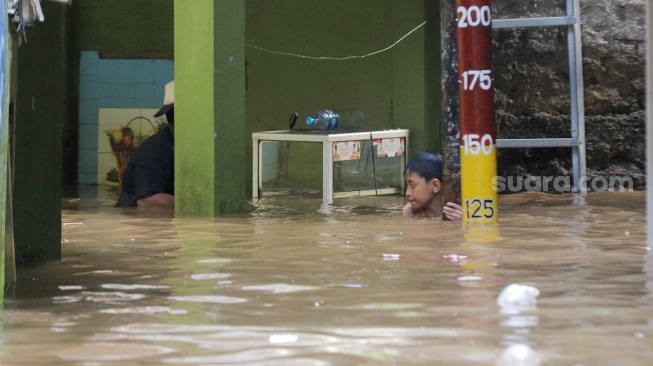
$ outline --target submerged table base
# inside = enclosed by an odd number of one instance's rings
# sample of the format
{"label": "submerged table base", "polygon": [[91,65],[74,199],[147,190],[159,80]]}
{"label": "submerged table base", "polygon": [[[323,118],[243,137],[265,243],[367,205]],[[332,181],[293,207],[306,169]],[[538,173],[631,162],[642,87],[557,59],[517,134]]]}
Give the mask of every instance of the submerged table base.
{"label": "submerged table base", "polygon": [[[252,134],[253,144],[253,180],[252,194],[253,198],[259,198],[263,190],[263,150],[260,145],[266,141],[293,142],[313,142],[322,146],[322,195],[325,203],[333,203],[333,198],[345,197],[359,195],[403,194],[404,186],[403,179],[400,179],[400,188],[391,188],[352,190],[334,192],[334,161],[342,161],[349,160],[349,157],[338,155],[338,146],[343,147],[342,143],[353,142],[354,150],[344,150],[346,154],[351,154],[356,158],[356,142],[371,140],[373,154],[382,154],[377,142],[400,140],[400,144],[390,146],[385,153],[401,157],[400,162],[397,166],[397,173],[401,178],[405,166],[408,146],[409,130],[403,129],[356,132],[320,131],[300,131],[296,130],[256,132]],[[375,151],[373,146],[378,146]]]}

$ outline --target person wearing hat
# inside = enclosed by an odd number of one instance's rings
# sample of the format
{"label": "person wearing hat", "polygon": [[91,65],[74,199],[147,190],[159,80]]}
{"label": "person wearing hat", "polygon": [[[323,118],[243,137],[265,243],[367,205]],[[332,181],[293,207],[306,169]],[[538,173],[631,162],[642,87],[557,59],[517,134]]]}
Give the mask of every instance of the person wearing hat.
{"label": "person wearing hat", "polygon": [[146,207],[150,206],[167,207],[174,207],[174,80],[165,86],[164,106],[153,116],[158,117],[165,115],[168,125],[144,141],[135,151],[128,163],[121,186],[120,196],[115,207]]}

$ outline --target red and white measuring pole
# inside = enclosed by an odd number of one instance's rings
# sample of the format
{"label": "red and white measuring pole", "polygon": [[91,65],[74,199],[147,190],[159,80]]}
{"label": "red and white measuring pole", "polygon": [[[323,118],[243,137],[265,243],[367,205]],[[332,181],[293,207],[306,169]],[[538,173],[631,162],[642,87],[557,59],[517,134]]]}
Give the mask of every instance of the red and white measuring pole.
{"label": "red and white measuring pole", "polygon": [[458,66],[460,132],[461,180],[462,202],[465,212],[463,221],[471,222],[492,223],[498,222],[498,194],[493,184],[497,172],[493,75],[492,70],[492,29],[491,0],[456,0],[456,15]]}

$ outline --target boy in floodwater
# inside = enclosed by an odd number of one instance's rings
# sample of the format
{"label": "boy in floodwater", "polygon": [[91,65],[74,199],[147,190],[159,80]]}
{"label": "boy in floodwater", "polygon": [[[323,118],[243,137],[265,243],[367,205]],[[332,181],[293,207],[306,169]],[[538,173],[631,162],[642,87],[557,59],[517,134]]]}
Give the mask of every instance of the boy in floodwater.
{"label": "boy in floodwater", "polygon": [[440,154],[424,152],[417,155],[409,161],[404,172],[404,176],[406,183],[406,196],[410,202],[404,206],[403,213],[403,217],[417,217],[440,218],[444,217],[449,220],[454,221],[462,220],[462,207],[454,202],[449,202],[445,205],[442,189],[443,169],[443,159]]}

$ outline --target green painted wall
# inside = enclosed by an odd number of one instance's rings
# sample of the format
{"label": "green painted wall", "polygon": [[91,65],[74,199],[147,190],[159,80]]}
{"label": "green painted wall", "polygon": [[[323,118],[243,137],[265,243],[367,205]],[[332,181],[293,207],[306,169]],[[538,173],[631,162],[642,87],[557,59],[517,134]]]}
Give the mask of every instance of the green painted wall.
{"label": "green painted wall", "polygon": [[215,133],[213,152],[215,161],[213,174],[214,188],[214,213],[238,212],[245,210],[247,165],[245,158],[245,144],[246,92],[246,56],[245,51],[246,29],[246,0],[214,0],[214,73],[213,77],[214,87],[214,129]]}
{"label": "green painted wall", "polygon": [[413,0],[404,0],[400,2],[394,2],[394,38],[399,38],[419,24],[426,21],[425,25],[402,42],[394,50],[393,67],[394,72],[393,87],[394,125],[410,129],[412,133],[410,141],[409,152],[411,157],[423,151],[439,151],[441,147],[440,111],[441,107],[441,79],[440,75],[441,65],[439,44],[440,40],[439,11],[439,2],[435,1]]}
{"label": "green painted wall", "polygon": [[[367,125],[388,128],[392,127],[392,85],[393,81],[392,52],[382,53],[369,58],[340,61],[306,59],[298,57],[271,54],[247,47],[247,111],[248,129],[267,130],[287,129],[288,115],[295,111],[300,114],[300,121],[317,110],[325,108],[343,109],[350,108],[361,110],[367,115]],[[257,1],[251,0],[247,2],[247,44],[271,50],[310,56],[327,56],[340,57],[365,54],[387,47],[393,40],[391,0],[364,0],[360,1],[336,0],[329,1],[311,0]]]}
{"label": "green painted wall", "polygon": [[[419,151],[439,149],[440,74],[439,33],[439,3],[426,0],[359,0],[354,2],[346,0],[293,0],[263,1],[249,0],[247,4],[247,124],[246,133],[248,161],[251,161],[251,132],[287,129],[287,122],[291,112],[299,112],[299,124],[310,114],[322,108],[361,110],[366,114],[365,129],[409,128],[412,133],[410,148],[411,155]],[[340,57],[368,54],[388,47],[427,19],[427,24],[390,50],[367,58],[342,61],[316,60],[264,52],[256,48],[309,56],[327,56]],[[305,146],[291,153],[299,159],[305,156],[305,164],[294,165],[306,178],[308,184],[314,186],[316,174],[315,159]],[[248,182],[251,181],[251,166],[248,172]]]}
{"label": "green painted wall", "polygon": [[[321,109],[364,111],[366,118],[364,128],[388,129],[393,127],[392,87],[393,81],[392,51],[365,58],[339,61],[310,59],[264,52],[254,47],[306,56],[318,57],[323,56],[335,57],[360,56],[385,48],[393,42],[392,0],[364,0],[360,1],[334,0],[328,1],[310,0],[262,1],[248,0],[247,5],[247,44],[252,47],[247,47],[247,160],[251,161],[251,132],[288,129],[288,118],[293,111],[299,113],[297,128],[305,128],[306,117]],[[300,188],[321,189],[321,147],[316,144],[294,144],[289,152],[289,179]],[[247,183],[251,181],[251,167],[247,173]],[[251,182],[247,192],[251,195]]]}
{"label": "green painted wall", "polygon": [[[111,59],[173,59],[174,55],[173,36],[174,32],[173,21],[173,0],[74,0],[72,4],[75,15],[75,42],[79,50],[99,51],[102,58]],[[187,8],[197,7],[196,0],[187,0]]]}

